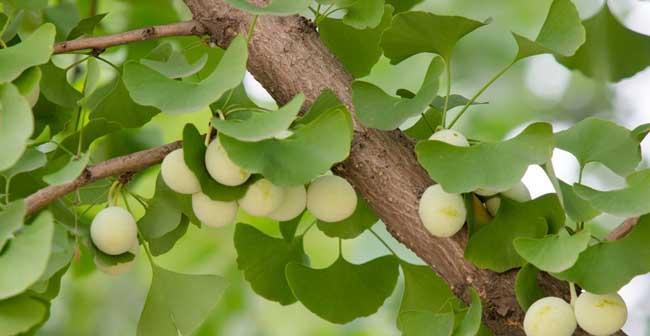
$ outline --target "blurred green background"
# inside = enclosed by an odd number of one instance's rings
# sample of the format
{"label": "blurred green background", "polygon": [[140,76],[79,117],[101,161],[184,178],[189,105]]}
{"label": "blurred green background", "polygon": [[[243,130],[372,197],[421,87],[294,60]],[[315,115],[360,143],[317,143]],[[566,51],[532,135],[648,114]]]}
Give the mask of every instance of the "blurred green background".
{"label": "blurred green background", "polygon": [[[616,84],[605,84],[566,70],[550,56],[543,55],[518,63],[479,100],[490,102],[471,109],[458,127],[471,139],[495,140],[512,135],[531,121],[547,121],[562,129],[587,116],[595,115],[614,120],[629,127],[650,121],[650,70]],[[236,255],[232,240],[234,226],[221,229],[199,229],[192,226],[171,252],[157,259],[162,266],[180,272],[221,274],[231,283],[224,296],[197,335],[351,335],[396,335],[395,321],[402,290],[399,284],[392,296],[377,314],[343,326],[331,324],[318,318],[299,304],[284,307],[255,295],[237,268]],[[115,336],[134,335],[150,280],[150,267],[142,255],[137,258],[135,267],[123,276],[111,277],[92,269],[92,261],[82,257],[64,277],[61,294],[53,303],[52,316],[38,335],[82,335]],[[489,78],[511,60],[516,51],[510,31],[535,36],[544,19],[551,0],[530,1],[512,0],[426,0],[417,8],[441,14],[461,15],[480,20],[492,18],[492,23],[463,39],[456,49],[452,63],[452,92],[470,96]],[[208,110],[181,116],[159,115],[142,129],[121,131],[95,142],[93,158],[94,162],[180,139],[184,123],[193,122],[204,132],[210,115]],[[109,13],[96,33],[109,34],[149,25],[169,23],[192,18],[181,0],[98,0],[96,13]],[[390,92],[403,88],[418,89],[431,56],[421,54],[393,67],[383,58],[367,78]],[[646,330],[646,322],[650,317],[650,279],[641,276],[621,291],[632,311],[626,329],[630,335],[650,335]],[[610,4],[616,14],[629,28],[650,35],[650,2],[618,0]],[[306,250],[316,268],[329,265],[337,256],[337,242],[314,228],[305,237]],[[352,261],[361,262],[387,253],[384,247],[367,233],[356,239],[344,242],[344,255]],[[103,56],[118,64],[129,58],[141,57],[162,41],[148,41],[108,50]],[[557,174],[566,181],[573,182],[577,176],[577,163],[570,155],[558,152],[554,158]],[[586,183],[612,187],[624,182],[598,166],[590,166],[586,173]],[[131,189],[147,197],[152,195],[157,167],[138,176]],[[524,180],[535,196],[551,190],[541,173],[531,170]],[[91,11],[90,0],[68,1],[61,0],[49,2],[58,6],[77,6],[79,18],[87,17]],[[405,258],[418,263],[415,256],[392,239],[379,222],[374,228]],[[598,10],[603,2],[594,0],[575,0],[582,17],[587,18]],[[250,75],[246,81],[249,94],[258,100],[273,104]],[[242,218],[272,234],[279,235],[272,224],[261,220]],[[597,222],[605,231],[620,222],[619,218],[601,217]],[[63,67],[73,62],[76,56],[63,55],[55,57],[55,63]],[[167,39],[184,46],[197,42],[197,37]],[[114,75],[107,65],[103,72],[106,82]],[[56,11],[50,11],[50,19],[56,19]]]}

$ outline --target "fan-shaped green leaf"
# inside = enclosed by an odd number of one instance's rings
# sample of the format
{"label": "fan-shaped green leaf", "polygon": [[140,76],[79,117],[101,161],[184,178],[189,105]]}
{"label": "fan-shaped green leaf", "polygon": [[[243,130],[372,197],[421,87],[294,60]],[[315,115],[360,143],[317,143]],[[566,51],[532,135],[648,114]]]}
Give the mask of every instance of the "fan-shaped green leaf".
{"label": "fan-shaped green leaf", "polygon": [[597,14],[583,22],[586,32],[586,41],[573,56],[569,57],[556,56],[557,60],[570,69],[577,69],[587,76],[610,81],[617,81],[632,76],[646,68],[650,63],[650,36],[638,33],[625,27],[612,13],[606,2],[603,7]]}
{"label": "fan-shaped green leaf", "polygon": [[567,184],[559,179],[559,183],[563,200],[563,204],[568,216],[577,222],[585,222],[590,220],[599,215],[601,213],[588,202],[578,196],[575,192],[573,186]]}
{"label": "fan-shaped green leaf", "polygon": [[215,70],[206,78],[198,83],[194,83],[174,80],[144,65],[134,61],[130,61],[125,64],[123,77],[124,83],[134,101],[140,105],[156,107],[164,112],[172,114],[178,114],[197,111],[208,106],[219,99],[225,92],[236,87],[243,80],[246,69],[246,63],[248,54],[246,40],[240,36],[232,41]]}
{"label": "fan-shaped green leaf", "polygon": [[[26,148],[27,143],[33,132],[34,126],[34,119],[29,104],[14,85],[10,83],[0,84],[0,125],[0,148],[2,148],[2,155],[0,155],[0,171],[6,170],[13,166],[20,158],[23,154]],[[1,61],[0,64],[8,64]]]}
{"label": "fan-shaped green leaf", "polygon": [[148,240],[160,238],[165,235],[176,229],[181,221],[183,214],[194,221],[196,223],[200,223],[195,218],[192,209],[191,200],[191,196],[176,193],[167,187],[159,174],[156,183],[156,188],[154,196],[148,203],[148,207],[145,214],[138,222],[138,226],[143,236]]}
{"label": "fan-shaped green leaf", "polygon": [[18,335],[28,331],[34,326],[38,324],[46,318],[47,312],[47,308],[43,302],[25,295],[22,295],[5,300],[0,301],[0,335],[7,336],[14,335]]}
{"label": "fan-shaped green leaf", "polygon": [[39,85],[42,77],[42,73],[40,67],[32,67],[23,72],[19,77],[12,82],[16,86],[19,91],[26,99],[31,106],[35,105],[38,99],[40,94]]}
{"label": "fan-shaped green leaf", "polygon": [[456,43],[466,35],[488,23],[473,20],[458,16],[443,16],[425,12],[411,11],[398,14],[393,19],[391,27],[385,31],[382,40],[382,46],[385,56],[390,58],[392,64],[396,64],[414,55],[425,52],[437,54],[449,61]]}
{"label": "fan-shaped green leaf", "polygon": [[587,291],[598,294],[605,294],[617,292],[623,286],[636,276],[650,272],[650,245],[647,240],[650,235],[650,216],[646,215],[641,217],[630,233],[621,239],[614,241],[608,241],[591,246],[581,254],[576,264],[565,272],[553,274],[560,279],[574,282]]}
{"label": "fan-shaped green leaf", "polygon": [[291,130],[294,134],[284,139],[270,139],[259,142],[243,142],[224,135],[220,135],[220,141],[231,159],[241,167],[255,173],[260,173],[275,184],[281,186],[288,186],[305,184],[328,170],[336,163],[344,160],[349,154],[352,137],[352,121],[349,112],[342,105],[322,112],[307,124],[300,123],[297,127]]}
{"label": "fan-shaped green leaf", "polygon": [[324,269],[314,269],[295,263],[288,264],[286,270],[287,279],[294,294],[303,305],[315,314],[328,321],[341,324],[349,322],[357,318],[370,315],[376,312],[393,291],[399,273],[397,260],[392,256],[384,256],[359,265],[352,264],[340,257],[331,265]]}
{"label": "fan-shaped green leaf", "polygon": [[89,153],[84,153],[81,157],[77,158],[71,157],[69,162],[61,169],[53,173],[43,176],[43,181],[51,185],[58,185],[68,183],[73,181],[80,176],[88,164],[90,157]]}
{"label": "fan-shaped green leaf", "polygon": [[428,311],[408,311],[400,313],[398,319],[400,327],[403,336],[429,336],[433,335],[438,336],[451,336],[453,331],[455,319],[453,312],[441,313],[435,313]]}
{"label": "fan-shaped green leaf", "polygon": [[56,66],[51,62],[48,63],[40,67],[43,73],[43,77],[41,83],[41,92],[50,102],[64,107],[73,108],[77,107],[77,102],[83,97],[81,93],[72,87],[67,80],[66,71]]}
{"label": "fan-shaped green leaf", "polygon": [[432,60],[428,69],[423,83],[417,94],[412,98],[400,98],[391,96],[378,87],[370,83],[361,81],[356,81],[352,84],[353,96],[353,101],[358,118],[366,126],[383,130],[392,130],[397,128],[409,118],[424,112],[436,96],[438,90],[439,78],[444,68],[444,63],[441,58],[437,57]]}
{"label": "fan-shaped green leaf", "polygon": [[479,267],[501,272],[524,265],[525,261],[517,252],[512,244],[515,239],[524,237],[533,238],[542,238],[548,231],[557,232],[564,224],[565,216],[556,194],[548,194],[534,200],[523,203],[519,203],[506,198],[502,198],[499,211],[493,221],[479,229],[476,233],[471,236],[465,249],[465,257]]}
{"label": "fan-shaped green leaf", "polygon": [[460,324],[456,329],[453,334],[453,336],[476,336],[481,328],[482,310],[482,303],[477,291],[473,288],[470,288],[470,294],[471,302],[468,310]]}
{"label": "fan-shaped green leaf", "polygon": [[246,113],[247,117],[243,119],[229,119],[223,120],[219,118],[213,118],[212,125],[220,132],[238,140],[253,142],[269,139],[280,134],[288,129],[298,114],[305,98],[301,93],[284,106],[276,111],[247,110],[236,113],[239,114]]}
{"label": "fan-shaped green leaf", "polygon": [[189,226],[189,220],[187,216],[183,215],[179,224],[175,229],[165,234],[158,238],[152,238],[148,239],[148,246],[152,255],[154,256],[158,256],[168,252],[173,248],[177,241],[185,235]]}
{"label": "fan-shaped green leaf", "polygon": [[545,21],[537,37],[534,41],[515,33],[513,35],[518,45],[519,50],[515,60],[519,60],[531,56],[548,53],[570,56],[574,54],[579,47],[585,42],[585,29],[581,24],[578,12],[574,4],[569,0],[553,0]]}
{"label": "fan-shaped green leaf", "polygon": [[526,261],[540,269],[547,272],[561,272],[568,269],[576,263],[580,254],[587,248],[591,238],[589,230],[584,230],[572,235],[564,235],[562,234],[550,235],[543,238],[518,238],[514,240],[514,245],[515,249]]}
{"label": "fan-shaped green leaf", "polygon": [[641,160],[640,145],[629,130],[610,121],[594,118],[588,118],[581,121],[572,127],[556,134],[557,147],[569,152],[574,155],[582,167],[591,162],[597,162],[601,163],[619,175],[625,176],[633,171],[637,167]]}
{"label": "fan-shaped green leaf", "polygon": [[538,284],[538,278],[539,270],[530,264],[525,264],[518,272],[515,281],[515,289],[516,299],[523,311],[527,311],[530,306],[539,299],[545,296]]}
{"label": "fan-shaped green leaf", "polygon": [[66,39],[71,40],[75,39],[84,35],[92,35],[95,28],[108,13],[102,13],[104,14],[99,14],[85,18],[79,21],[75,27],[71,30]]}
{"label": "fan-shaped green leaf", "polygon": [[26,225],[23,229],[15,238],[11,240],[10,245],[0,256],[0,300],[14,296],[24,291],[37,281],[46,270],[51,248],[54,229],[53,218],[50,212],[42,212],[30,225]]}
{"label": "fan-shaped green leaf", "polygon": [[160,112],[158,109],[147,106],[140,105],[134,102],[129,93],[122,80],[118,78],[113,81],[97,89],[89,96],[81,102],[83,106],[91,110],[90,119],[102,119],[120,124],[126,128],[136,128],[144,125]]}
{"label": "fan-shaped green leaf", "polygon": [[237,224],[234,241],[238,256],[237,262],[245,277],[255,292],[266,299],[278,302],[283,305],[291,304],[297,301],[289,287],[285,273],[286,265],[291,262],[300,263],[306,257],[303,251],[302,237],[289,241],[268,236],[252,226],[244,224]]}
{"label": "fan-shaped green leaf", "polygon": [[271,0],[270,3],[263,7],[254,5],[247,0],[224,0],[229,4],[234,7],[247,12],[257,15],[267,15],[286,16],[300,13],[308,8],[312,0]]}
{"label": "fan-shaped green leaf", "polygon": [[436,182],[442,185],[445,191],[453,193],[463,193],[473,191],[479,188],[502,190],[508,189],[521,180],[529,165],[545,163],[550,159],[553,147],[553,135],[551,125],[544,123],[536,123],[529,126],[517,136],[509,140],[495,143],[485,143],[469,147],[460,147],[437,141],[423,141],[417,144],[416,149],[418,160]]}
{"label": "fan-shaped green leaf", "polygon": [[41,152],[37,150],[32,148],[28,148],[23,154],[19,160],[11,168],[4,171],[0,172],[0,174],[6,178],[10,179],[19,174],[35,170],[44,166],[47,162],[46,156]]}
{"label": "fan-shaped green leaf", "polygon": [[[428,266],[410,264],[402,261],[400,264],[404,277],[404,292],[400,308],[400,314],[410,311],[429,311],[434,313],[445,312],[451,312],[461,308],[463,304],[454,294],[448,284],[440,277]],[[399,319],[398,326],[402,329]]]}
{"label": "fan-shaped green leaf", "polygon": [[[201,70],[206,64],[208,60],[208,53],[204,54],[198,59],[191,64],[182,52],[174,50],[170,43],[166,43],[159,46],[150,53],[147,57],[140,60],[140,63],[170,78],[181,78],[190,76]],[[163,52],[157,51],[159,49],[163,49]]]}
{"label": "fan-shaped green leaf", "polygon": [[384,0],[365,0],[361,1],[357,1],[351,4],[351,6],[347,7],[347,11],[342,20],[347,25],[359,29],[373,28],[378,26],[382,20],[384,13]]}
{"label": "fan-shaped green leaf", "polygon": [[9,239],[13,238],[14,233],[18,231],[23,225],[23,221],[26,214],[26,206],[24,200],[17,200],[6,205],[6,206],[0,213],[0,251],[1,251]]}
{"label": "fan-shaped green leaf", "polygon": [[648,202],[650,195],[650,169],[646,169],[632,174],[627,177],[627,181],[628,187],[622,189],[607,191],[601,191],[579,184],[574,184],[574,189],[577,195],[588,202],[595,208],[604,212],[620,216],[638,216],[643,214],[650,213],[650,202]]}
{"label": "fan-shaped green leaf", "polygon": [[148,295],[138,325],[137,336],[177,336],[179,332],[183,335],[190,335],[200,327],[217,303],[226,286],[224,278],[214,275],[194,275],[177,273],[153,265],[153,277]]}
{"label": "fan-shaped green leaf", "polygon": [[423,2],[425,0],[386,0],[386,4],[390,5],[394,8],[396,13],[404,12],[405,11],[409,10],[418,4]]}
{"label": "fan-shaped green leaf", "polygon": [[[434,132],[437,126],[442,124],[442,112],[444,109],[445,97],[437,96],[430,105],[430,107],[415,124],[404,131],[405,134],[414,139],[419,140],[427,140]],[[457,107],[465,106],[469,101],[469,99],[457,94],[453,94],[449,96],[447,110],[449,111]],[[409,92],[408,91],[408,96],[404,94],[406,90],[398,90],[397,94],[405,98],[409,98],[415,95]],[[487,104],[487,102],[475,102],[471,105],[478,105]]]}
{"label": "fan-shaped green leaf", "polygon": [[369,206],[366,200],[360,195],[358,195],[358,199],[357,206],[354,212],[350,217],[338,222],[329,222],[317,221],[318,228],[328,236],[332,237],[336,237],[344,239],[351,239],[355,238],[375,224],[378,220],[378,218]]}
{"label": "fan-shaped green leaf", "polygon": [[16,45],[4,49],[0,49],[0,62],[3,66],[0,69],[0,83],[10,82],[18,77],[22,72],[28,68],[48,62],[53,51],[54,38],[56,31],[54,25],[47,23],[42,25],[27,38],[22,42]]}

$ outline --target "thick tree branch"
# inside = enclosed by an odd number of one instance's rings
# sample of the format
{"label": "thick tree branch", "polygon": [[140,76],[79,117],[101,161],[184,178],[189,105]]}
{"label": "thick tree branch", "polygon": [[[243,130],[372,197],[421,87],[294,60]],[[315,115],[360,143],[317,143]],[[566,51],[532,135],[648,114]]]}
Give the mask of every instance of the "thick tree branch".
{"label": "thick tree branch", "polygon": [[177,23],[147,27],[112,35],[83,38],[57,43],[54,47],[54,54],[64,53],[78,50],[93,49],[101,50],[110,47],[140,41],[155,39],[163,37],[176,36],[202,35],[206,32],[203,26],[195,21],[187,21]]}

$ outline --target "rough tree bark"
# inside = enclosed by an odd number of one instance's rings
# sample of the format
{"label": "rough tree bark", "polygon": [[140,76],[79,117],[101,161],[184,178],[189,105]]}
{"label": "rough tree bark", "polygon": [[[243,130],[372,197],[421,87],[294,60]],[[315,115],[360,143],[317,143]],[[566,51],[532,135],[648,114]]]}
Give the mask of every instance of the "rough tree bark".
{"label": "rough tree bark", "polygon": [[[500,274],[478,269],[463,258],[464,250],[468,235],[465,230],[449,240],[431,237],[421,223],[417,211],[419,197],[425,189],[433,183],[427,174],[418,164],[413,149],[413,143],[399,131],[383,132],[366,128],[356,121],[355,126],[355,136],[350,157],[335,168],[335,172],[347,178],[367,200],[395,238],[413,251],[445,279],[452,287],[455,293],[467,301],[467,287],[474,286],[484,300],[484,321],[496,335],[523,335],[522,325],[523,313],[516,301],[514,291],[515,271]],[[326,88],[334,90],[341,100],[353,111],[350,86],[352,78],[322,43],[313,25],[308,21],[297,16],[285,17],[264,16],[259,18],[251,43],[248,69],[279,103],[287,103],[294,95],[303,92],[311,102]],[[227,5],[221,0],[185,0],[196,21],[202,23],[218,45],[226,47],[236,35],[245,33],[251,21],[251,16]],[[568,298],[568,285],[544,275],[540,281],[547,294]],[[581,330],[575,335],[586,335]]]}

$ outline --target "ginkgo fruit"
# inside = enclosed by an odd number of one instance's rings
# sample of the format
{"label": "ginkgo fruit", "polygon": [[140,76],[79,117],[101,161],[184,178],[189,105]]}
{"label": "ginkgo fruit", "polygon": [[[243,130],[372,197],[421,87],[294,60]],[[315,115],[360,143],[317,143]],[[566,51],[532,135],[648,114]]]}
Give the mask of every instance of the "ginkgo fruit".
{"label": "ginkgo fruit", "polygon": [[268,215],[269,218],[279,221],[287,221],[295,218],[303,212],[306,206],[307,200],[307,194],[304,186],[283,188],[284,192],[284,196],[283,201],[279,207]]}
{"label": "ginkgo fruit", "polygon": [[455,146],[464,147],[469,147],[469,143],[464,135],[459,132],[449,129],[443,129],[434,133],[428,140],[432,140],[444,142]]}
{"label": "ginkgo fruit", "polygon": [[251,174],[234,163],[229,157],[227,153],[218,140],[211,142],[207,149],[205,155],[205,162],[206,168],[211,177],[221,184],[228,186],[237,186],[242,184],[247,181]]}
{"label": "ginkgo fruit", "polygon": [[139,251],[139,244],[136,239],[136,241],[133,245],[129,250],[134,255],[134,259],[127,262],[114,264],[115,265],[108,265],[101,261],[102,260],[95,255],[94,262],[97,268],[102,272],[108,275],[115,276],[123,274],[129,271],[133,266],[135,262],[135,258]]}
{"label": "ginkgo fruit", "polygon": [[91,238],[95,246],[101,251],[110,255],[119,255],[128,251],[137,240],[137,229],[136,222],[132,215],[126,210],[120,207],[112,206],[100,211],[94,218],[91,224],[90,231]]}
{"label": "ginkgo fruit", "polygon": [[284,198],[284,190],[280,187],[276,186],[266,179],[260,179],[249,186],[247,191],[243,198],[239,200],[239,204],[243,210],[251,215],[260,217],[268,215],[280,207]]}
{"label": "ginkgo fruit", "polygon": [[233,223],[236,219],[238,208],[237,202],[229,202],[214,200],[202,193],[197,193],[192,196],[192,208],[194,213],[202,224],[212,227],[222,227]]}
{"label": "ginkgo fruit", "polygon": [[545,297],[537,301],[530,306],[527,311],[524,320],[524,331],[527,336],[572,336],[577,326],[576,319],[571,305],[562,299],[557,297]]}
{"label": "ginkgo fruit", "polygon": [[177,149],[168,154],[164,159],[161,165],[161,175],[166,185],[175,192],[183,194],[193,194],[201,191],[200,183],[195,175],[185,163],[183,149]]}
{"label": "ginkgo fruit", "polygon": [[625,303],[621,296],[615,293],[603,295],[598,295],[587,292],[583,292],[575,302],[575,315],[579,326],[587,332],[595,336],[604,336],[614,334],[623,327],[627,319],[627,308]]}
{"label": "ginkgo fruit", "polygon": [[500,197],[496,196],[488,199],[485,203],[486,208],[489,214],[494,217],[497,215],[498,210],[500,207],[501,201]]}
{"label": "ginkgo fruit", "polygon": [[314,180],[309,186],[307,193],[307,209],[318,219],[324,222],[338,222],[348,218],[353,214],[356,208],[358,200],[356,192],[350,183],[343,178],[335,175],[325,175]]}
{"label": "ginkgo fruit", "polygon": [[433,235],[437,237],[450,237],[457,233],[463,226],[466,220],[467,212],[462,196],[459,194],[446,193],[439,184],[428,187],[423,194],[420,199],[418,211],[420,219],[428,231]]}

